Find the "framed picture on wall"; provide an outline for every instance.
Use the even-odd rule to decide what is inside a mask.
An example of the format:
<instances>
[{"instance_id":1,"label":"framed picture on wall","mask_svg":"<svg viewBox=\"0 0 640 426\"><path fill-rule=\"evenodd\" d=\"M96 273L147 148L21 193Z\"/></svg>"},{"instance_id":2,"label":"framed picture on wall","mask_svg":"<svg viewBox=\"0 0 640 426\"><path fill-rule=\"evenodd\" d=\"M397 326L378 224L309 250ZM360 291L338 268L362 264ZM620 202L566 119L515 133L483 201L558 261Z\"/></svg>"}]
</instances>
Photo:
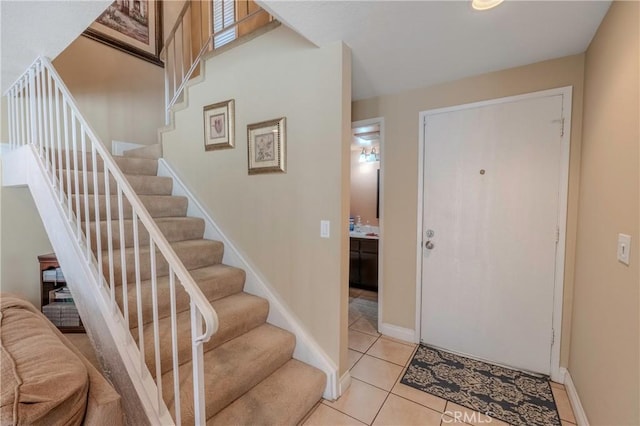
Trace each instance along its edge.
<instances>
[{"instance_id":1,"label":"framed picture on wall","mask_svg":"<svg viewBox=\"0 0 640 426\"><path fill-rule=\"evenodd\" d=\"M160 66L165 66L159 57L162 46L162 6L160 0L116 0L83 32L84 36Z\"/></svg>"},{"instance_id":2,"label":"framed picture on wall","mask_svg":"<svg viewBox=\"0 0 640 426\"><path fill-rule=\"evenodd\" d=\"M276 119L247 125L248 135L248 171L249 175L265 173L286 173L286 130L285 125L286 117Z\"/></svg>"},{"instance_id":3,"label":"framed picture on wall","mask_svg":"<svg viewBox=\"0 0 640 426\"><path fill-rule=\"evenodd\" d=\"M204 121L204 143L206 151L229 148L233 148L235 144L235 124L234 109L235 101L232 99L203 107Z\"/></svg>"}]
</instances>

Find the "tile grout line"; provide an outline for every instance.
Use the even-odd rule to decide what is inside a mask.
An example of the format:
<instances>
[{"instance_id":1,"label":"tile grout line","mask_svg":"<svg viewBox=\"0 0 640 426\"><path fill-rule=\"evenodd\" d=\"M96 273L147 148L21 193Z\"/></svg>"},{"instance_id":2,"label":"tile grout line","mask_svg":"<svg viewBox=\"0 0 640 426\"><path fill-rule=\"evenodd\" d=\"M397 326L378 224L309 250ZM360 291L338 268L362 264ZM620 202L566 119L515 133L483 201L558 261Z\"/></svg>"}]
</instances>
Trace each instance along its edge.
<instances>
[{"instance_id":1,"label":"tile grout line","mask_svg":"<svg viewBox=\"0 0 640 426\"><path fill-rule=\"evenodd\" d=\"M383 402L373 418L370 424L370 426L373 425L373 424L379 415L381 411L386 403L391 393L392 392L388 391L386 396Z\"/></svg>"},{"instance_id":2,"label":"tile grout line","mask_svg":"<svg viewBox=\"0 0 640 426\"><path fill-rule=\"evenodd\" d=\"M339 413L349 417L363 424L368 424L364 422L363 422L359 419L355 417L336 408L330 406L326 404L321 404L324 405L326 407Z\"/></svg>"},{"instance_id":3,"label":"tile grout line","mask_svg":"<svg viewBox=\"0 0 640 426\"><path fill-rule=\"evenodd\" d=\"M361 382L388 393L392 393L391 392L390 390L387 390L376 385L370 383L364 380L354 377L352 377L352 380L355 380ZM395 386L395 383L394 384Z\"/></svg>"},{"instance_id":4,"label":"tile grout line","mask_svg":"<svg viewBox=\"0 0 640 426\"><path fill-rule=\"evenodd\" d=\"M399 364L395 362L382 358L378 356L373 355L368 353L364 353L363 355L367 355L373 358L387 362L388 362L396 366L402 367L403 369L408 365L404 364Z\"/></svg>"},{"instance_id":5,"label":"tile grout line","mask_svg":"<svg viewBox=\"0 0 640 426\"><path fill-rule=\"evenodd\" d=\"M440 414L444 415L444 414L446 410L442 412L438 410L423 404L419 403L401 395L397 394L390 390L390 394L392 394L395 396L410 402L419 406ZM446 409L446 405L445 403L445 407Z\"/></svg>"}]
</instances>

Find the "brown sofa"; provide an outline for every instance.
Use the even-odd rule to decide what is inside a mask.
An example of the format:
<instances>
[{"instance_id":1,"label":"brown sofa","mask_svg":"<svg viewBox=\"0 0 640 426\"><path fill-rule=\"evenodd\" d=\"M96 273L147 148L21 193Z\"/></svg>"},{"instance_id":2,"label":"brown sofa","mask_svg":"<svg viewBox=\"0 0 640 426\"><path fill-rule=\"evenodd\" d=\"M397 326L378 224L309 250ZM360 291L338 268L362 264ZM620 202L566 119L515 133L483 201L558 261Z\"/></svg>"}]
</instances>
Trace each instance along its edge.
<instances>
[{"instance_id":1,"label":"brown sofa","mask_svg":"<svg viewBox=\"0 0 640 426\"><path fill-rule=\"evenodd\" d=\"M122 425L124 421L120 398L111 385L65 336L30 303L13 295L0 294L0 343L1 391L0 424L5 425Z\"/></svg>"}]
</instances>

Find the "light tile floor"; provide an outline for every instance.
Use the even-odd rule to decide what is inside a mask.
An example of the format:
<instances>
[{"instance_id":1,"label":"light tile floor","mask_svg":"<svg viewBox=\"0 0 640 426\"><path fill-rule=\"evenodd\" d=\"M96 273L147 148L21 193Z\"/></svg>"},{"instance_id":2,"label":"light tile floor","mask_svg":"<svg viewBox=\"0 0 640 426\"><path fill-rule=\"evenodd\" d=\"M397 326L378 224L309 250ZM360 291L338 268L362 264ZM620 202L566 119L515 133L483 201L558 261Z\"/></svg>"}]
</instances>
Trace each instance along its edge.
<instances>
[{"instance_id":1,"label":"light tile floor","mask_svg":"<svg viewBox=\"0 0 640 426\"><path fill-rule=\"evenodd\" d=\"M303 424L310 426L369 425L383 425L404 426L415 425L428 426L432 425L443 426L450 424L491 425L499 426L507 424L497 419L493 419L453 403L402 384L399 382L418 345L393 339L377 333L377 305L373 310L371 304L361 303L363 299L367 301L377 301L377 294L350 289L349 324L349 359L352 381L348 390L336 401L321 400ZM576 421L563 385L551 382L551 386L563 426L573 426Z\"/></svg>"}]
</instances>

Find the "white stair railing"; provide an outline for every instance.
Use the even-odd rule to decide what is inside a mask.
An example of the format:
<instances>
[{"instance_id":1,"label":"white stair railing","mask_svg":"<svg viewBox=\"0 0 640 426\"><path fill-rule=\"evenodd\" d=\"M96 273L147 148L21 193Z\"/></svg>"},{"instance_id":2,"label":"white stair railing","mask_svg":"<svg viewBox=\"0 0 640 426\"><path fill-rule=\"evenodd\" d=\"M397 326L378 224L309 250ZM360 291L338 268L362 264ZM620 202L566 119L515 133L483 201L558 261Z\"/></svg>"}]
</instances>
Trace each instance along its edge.
<instances>
[{"instance_id":1,"label":"white stair railing","mask_svg":"<svg viewBox=\"0 0 640 426\"><path fill-rule=\"evenodd\" d=\"M273 20L266 10L259 8L239 19L236 19L238 3L236 0L211 0L207 1L186 1L166 39L160 55L165 64L165 92L166 124L169 124L171 107L181 98L185 87L193 75L201 60L205 54L221 47L237 38L239 25L257 18L261 15L267 16L269 21Z\"/></svg>"},{"instance_id":2,"label":"white stair railing","mask_svg":"<svg viewBox=\"0 0 640 426\"><path fill-rule=\"evenodd\" d=\"M81 247L84 254L82 261L94 266L96 291L104 296L100 298L112 310L126 330L130 344L137 345L139 361L136 368L137 380L153 380L155 384L154 395L145 395L145 399L154 402L158 418L167 418L168 411L162 386L158 310L158 275L156 266L168 268L171 321L171 342L174 406L174 422L181 425L181 400L179 366L182 362L178 356L178 336L176 318L176 278L190 299L191 331L194 398L194 419L196 424L205 424L203 346L219 328L217 314L157 226L153 219L100 139L82 116L72 96L48 59L40 56L6 92L8 107L8 126L11 150L31 144L37 153L48 182L55 194L73 233L72 237ZM151 288L153 342L145 342L143 322L141 253L143 244L148 244ZM125 215L131 216L133 231L133 262L128 262L125 231ZM145 344L152 344L156 371L150 373L145 361ZM136 340L128 331L131 312L137 319L138 336ZM137 303L133 307L128 302L129 285L135 285ZM122 310L117 302L117 291L121 291ZM121 268L121 277L116 277L117 266ZM101 221L105 222L107 230L102 230ZM97 196L103 187L105 196ZM88 191L93 186L93 197ZM95 226L91 225L92 212Z\"/></svg>"}]
</instances>

